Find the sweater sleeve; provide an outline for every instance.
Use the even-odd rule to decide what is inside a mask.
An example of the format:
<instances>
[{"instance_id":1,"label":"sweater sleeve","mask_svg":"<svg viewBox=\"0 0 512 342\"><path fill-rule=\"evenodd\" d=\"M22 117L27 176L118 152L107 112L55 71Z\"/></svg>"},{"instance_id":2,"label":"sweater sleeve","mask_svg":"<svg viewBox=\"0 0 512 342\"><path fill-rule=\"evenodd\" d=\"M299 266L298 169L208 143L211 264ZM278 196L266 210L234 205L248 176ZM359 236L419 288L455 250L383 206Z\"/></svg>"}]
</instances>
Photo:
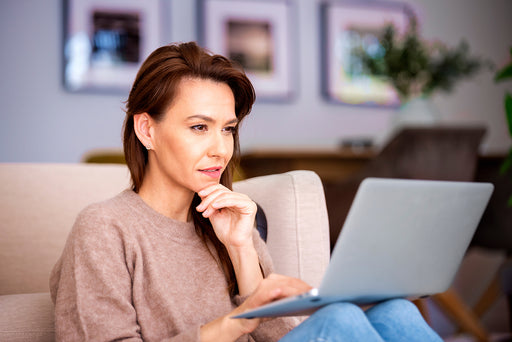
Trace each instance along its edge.
<instances>
[{"instance_id":1,"label":"sweater sleeve","mask_svg":"<svg viewBox=\"0 0 512 342\"><path fill-rule=\"evenodd\" d=\"M120 231L115 229L108 220L98 208L89 207L79 215L68 238L63 253L52 274L50 282L52 297L55 303L55 315L56 337L58 341L90 340L107 341L115 340L142 341L134 307L131 303L131 278L126 259L126 255L129 251Z\"/></svg>"},{"instance_id":2,"label":"sweater sleeve","mask_svg":"<svg viewBox=\"0 0 512 342\"><path fill-rule=\"evenodd\" d=\"M142 341L142 333L137 321L137 314L132 299L132 277L137 251L136 244L131 236L122 230L119 225L98 207L90 207L79 215L68 238L64 250L51 275L50 282L52 297L55 304L56 341L75 341L84 340L107 341ZM173 336L172 341L199 341L199 325L192 327L178 336Z\"/></svg>"}]
</instances>

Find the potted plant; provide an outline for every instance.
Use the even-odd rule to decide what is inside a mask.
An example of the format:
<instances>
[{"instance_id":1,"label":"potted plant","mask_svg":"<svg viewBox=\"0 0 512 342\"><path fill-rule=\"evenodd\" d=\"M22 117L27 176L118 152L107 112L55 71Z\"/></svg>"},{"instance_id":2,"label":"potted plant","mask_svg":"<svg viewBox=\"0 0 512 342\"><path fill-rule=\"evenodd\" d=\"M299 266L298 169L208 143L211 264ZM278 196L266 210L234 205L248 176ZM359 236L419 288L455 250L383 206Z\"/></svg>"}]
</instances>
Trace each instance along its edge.
<instances>
[{"instance_id":1,"label":"potted plant","mask_svg":"<svg viewBox=\"0 0 512 342\"><path fill-rule=\"evenodd\" d=\"M363 47L359 49L358 53L362 61L363 67L367 73L388 79L394 87L403 103L419 96L429 97L436 91L451 91L455 83L460 80L475 75L483 66L491 64L478 57L470 56L468 43L462 40L457 47L451 48L438 41L430 42L419 37L416 18L412 16L407 30L402 37L397 34L393 25L386 26L378 40L378 47L367 48Z\"/></svg>"},{"instance_id":2,"label":"potted plant","mask_svg":"<svg viewBox=\"0 0 512 342\"><path fill-rule=\"evenodd\" d=\"M400 109L396 112L392 122L392 131L397 129L406 124L436 124L440 119L441 115L435 106L428 100L436 92L450 92L458 81L473 76L484 67L492 67L492 63L479 57L470 54L468 43L463 40L455 47L449 47L439 41L427 41L419 36L416 16L412 16L405 34L398 34L393 24L386 26L378 39L377 44L363 45L355 52L361 60L362 67L365 73L381 77L391 83L399 96L401 104Z\"/></svg>"}]
</instances>

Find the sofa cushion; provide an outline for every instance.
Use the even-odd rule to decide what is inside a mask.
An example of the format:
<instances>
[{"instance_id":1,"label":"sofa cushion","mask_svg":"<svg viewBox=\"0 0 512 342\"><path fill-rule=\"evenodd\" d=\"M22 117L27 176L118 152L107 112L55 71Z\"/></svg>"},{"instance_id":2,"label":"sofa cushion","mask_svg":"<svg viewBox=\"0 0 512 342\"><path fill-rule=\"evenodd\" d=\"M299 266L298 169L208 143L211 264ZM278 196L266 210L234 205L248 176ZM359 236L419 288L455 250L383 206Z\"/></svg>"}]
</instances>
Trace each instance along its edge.
<instances>
[{"instance_id":1,"label":"sofa cushion","mask_svg":"<svg viewBox=\"0 0 512 342\"><path fill-rule=\"evenodd\" d=\"M23 341L38 342L53 342L55 337L54 328L54 313L53 304L49 293L32 293L30 294L24 294L4 295L0 296L0 341L4 341L19 342Z\"/></svg>"}]
</instances>

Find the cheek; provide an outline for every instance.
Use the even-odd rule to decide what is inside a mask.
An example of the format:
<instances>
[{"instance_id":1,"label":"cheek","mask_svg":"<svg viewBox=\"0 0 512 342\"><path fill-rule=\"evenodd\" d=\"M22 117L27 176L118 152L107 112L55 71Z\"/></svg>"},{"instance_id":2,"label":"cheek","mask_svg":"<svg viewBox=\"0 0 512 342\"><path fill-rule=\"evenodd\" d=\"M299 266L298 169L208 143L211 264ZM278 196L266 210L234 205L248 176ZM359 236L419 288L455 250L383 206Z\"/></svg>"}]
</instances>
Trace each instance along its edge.
<instances>
[{"instance_id":1,"label":"cheek","mask_svg":"<svg viewBox=\"0 0 512 342\"><path fill-rule=\"evenodd\" d=\"M166 155L166 159L171 159L173 164L175 163L185 165L197 154L197 142L192 141L183 136L172 136L167 139L165 139L163 154Z\"/></svg>"},{"instance_id":2,"label":"cheek","mask_svg":"<svg viewBox=\"0 0 512 342\"><path fill-rule=\"evenodd\" d=\"M175 147L176 153L183 162L188 164L192 163L196 163L204 154L204 148L201 144L194 140L186 141L178 141Z\"/></svg>"},{"instance_id":3,"label":"cheek","mask_svg":"<svg viewBox=\"0 0 512 342\"><path fill-rule=\"evenodd\" d=\"M228 143L229 149L228 153L229 155L229 160L233 157L234 151L234 139L233 136L230 140L229 145Z\"/></svg>"}]
</instances>

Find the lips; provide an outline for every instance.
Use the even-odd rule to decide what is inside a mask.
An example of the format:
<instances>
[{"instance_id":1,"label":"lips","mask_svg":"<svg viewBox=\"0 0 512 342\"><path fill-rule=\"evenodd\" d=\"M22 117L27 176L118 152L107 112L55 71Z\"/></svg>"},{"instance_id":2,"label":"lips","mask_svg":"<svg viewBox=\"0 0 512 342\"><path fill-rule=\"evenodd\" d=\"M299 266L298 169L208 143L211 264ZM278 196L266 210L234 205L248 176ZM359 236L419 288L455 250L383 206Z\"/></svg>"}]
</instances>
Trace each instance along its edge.
<instances>
[{"instance_id":1,"label":"lips","mask_svg":"<svg viewBox=\"0 0 512 342\"><path fill-rule=\"evenodd\" d=\"M222 172L222 167L218 166L214 166L216 167L213 167L205 169L201 169L198 171L205 175L212 178L219 178Z\"/></svg>"}]
</instances>

